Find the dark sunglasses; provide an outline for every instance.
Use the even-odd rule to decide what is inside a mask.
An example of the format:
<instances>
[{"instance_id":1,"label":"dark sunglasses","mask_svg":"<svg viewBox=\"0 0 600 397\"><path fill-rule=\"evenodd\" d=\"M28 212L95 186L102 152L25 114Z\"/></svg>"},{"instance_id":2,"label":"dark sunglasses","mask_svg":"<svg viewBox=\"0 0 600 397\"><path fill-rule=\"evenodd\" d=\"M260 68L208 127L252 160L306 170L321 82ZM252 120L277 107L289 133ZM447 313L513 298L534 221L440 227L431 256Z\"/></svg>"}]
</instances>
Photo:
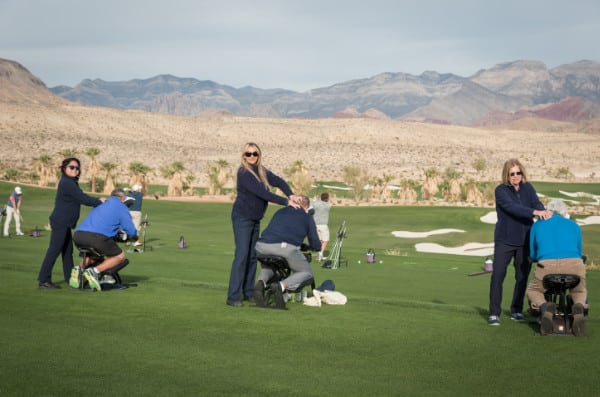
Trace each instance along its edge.
<instances>
[{"instance_id":1,"label":"dark sunglasses","mask_svg":"<svg viewBox=\"0 0 600 397\"><path fill-rule=\"evenodd\" d=\"M246 157L259 157L259 153L255 151L256 152L245 152L244 155Z\"/></svg>"},{"instance_id":2,"label":"dark sunglasses","mask_svg":"<svg viewBox=\"0 0 600 397\"><path fill-rule=\"evenodd\" d=\"M71 170L80 170L80 167L78 166L68 165L67 168L69 168Z\"/></svg>"},{"instance_id":3,"label":"dark sunglasses","mask_svg":"<svg viewBox=\"0 0 600 397\"><path fill-rule=\"evenodd\" d=\"M511 172L510 174L511 178L513 176L521 176L522 174L522 172L520 171L518 172Z\"/></svg>"}]
</instances>

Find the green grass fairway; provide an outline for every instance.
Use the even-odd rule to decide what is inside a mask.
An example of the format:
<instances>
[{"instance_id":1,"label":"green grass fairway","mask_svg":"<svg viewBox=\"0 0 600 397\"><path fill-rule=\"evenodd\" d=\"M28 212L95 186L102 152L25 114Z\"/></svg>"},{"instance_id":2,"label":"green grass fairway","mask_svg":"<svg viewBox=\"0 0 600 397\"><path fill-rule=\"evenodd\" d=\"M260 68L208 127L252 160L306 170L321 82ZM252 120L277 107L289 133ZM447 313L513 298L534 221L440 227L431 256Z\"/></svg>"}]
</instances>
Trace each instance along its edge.
<instances>
[{"instance_id":1,"label":"green grass fairway","mask_svg":"<svg viewBox=\"0 0 600 397\"><path fill-rule=\"evenodd\" d=\"M348 297L347 305L315 308L289 302L287 311L235 308L224 305L233 250L229 204L183 203L145 199L143 211L150 219L146 253L128 253L131 264L120 273L125 281L139 285L128 290L96 293L71 290L61 281L62 263L59 258L54 269L54 280L63 286L59 291L38 290L36 277L48 243L49 233L43 229L41 238L23 237L0 238L0 396L130 395L207 396L473 396L598 395L600 321L594 304L600 293L600 272L588 271L588 291L592 307L587 322L587 337L539 337L532 324L511 322L508 312L515 274L511 267L505 282L502 323L500 327L487 326L489 275L466 277L483 267L484 257L416 253L414 244L427 241L455 247L470 242L491 243L494 227L478 220L491 209L442 207L332 207L331 216L332 236L345 219L348 233L341 250L349 265L326 271L313 262L317 284L328 278L334 280L338 290ZM24 231L46 226L56 191L24 187ZM583 226L584 252L597 263L600 256L600 225ZM425 231L452 227L467 231L418 239L394 238L392 230ZM365 254L372 247L381 263L366 265ZM15 184L0 183L0 199L5 200ZM184 235L189 248L177 249L179 236ZM271 205L263 224L264 228L277 206ZM559 189L548 185L543 188L551 194Z\"/></svg>"}]
</instances>

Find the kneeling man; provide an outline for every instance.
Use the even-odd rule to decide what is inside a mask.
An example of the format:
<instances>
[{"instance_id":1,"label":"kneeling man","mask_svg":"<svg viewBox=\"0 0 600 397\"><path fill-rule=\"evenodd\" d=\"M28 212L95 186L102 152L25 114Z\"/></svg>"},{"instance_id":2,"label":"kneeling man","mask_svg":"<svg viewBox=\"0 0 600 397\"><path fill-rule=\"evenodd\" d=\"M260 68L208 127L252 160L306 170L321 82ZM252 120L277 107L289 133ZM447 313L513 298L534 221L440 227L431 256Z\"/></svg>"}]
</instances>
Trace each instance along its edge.
<instances>
[{"instance_id":1,"label":"kneeling man","mask_svg":"<svg viewBox=\"0 0 600 397\"><path fill-rule=\"evenodd\" d=\"M122 229L130 238L136 240L137 232L128 209L124 202L127 197L123 189L116 189L111 192L111 196L102 204L94 208L75 230L73 241L79 247L91 247L106 257L104 261L96 266L87 268L84 272L84 276L89 283L91 288L101 291L99 274L116 267L125 260L125 254L113 238ZM82 268L88 267L91 263L81 263Z\"/></svg>"},{"instance_id":2,"label":"kneeling man","mask_svg":"<svg viewBox=\"0 0 600 397\"><path fill-rule=\"evenodd\" d=\"M287 290L294 290L313 277L312 269L300 248L305 238L308 237L309 246L312 251L320 251L321 244L313 217L307 213L311 201L305 196L300 196L300 202L301 208L297 209L288 206L278 210L274 215L255 247L257 254L261 255L277 255L285 258L292 272L290 276L278 283L274 283L271 287L275 294L276 306L281 307L285 306L282 293ZM265 306L264 297L264 291L266 283L274 274L273 269L262 267L256 284L254 297L257 306Z\"/></svg>"},{"instance_id":3,"label":"kneeling man","mask_svg":"<svg viewBox=\"0 0 600 397\"><path fill-rule=\"evenodd\" d=\"M585 266L582 259L582 235L579 225L568 218L567 207L563 200L553 199L547 204L547 209L555 213L547 220L538 220L532 227L530 237L530 255L533 260L538 262L534 275L527 289L527 294L533 309L539 309L542 315L540 331L542 335L552 334L553 330L553 316L556 308L554 302L545 302L543 280L544 276L550 274L573 274L580 277L580 283L570 291L573 299L573 333L577 336L583 336L585 332L584 327L584 309L587 305L586 278Z\"/></svg>"}]
</instances>

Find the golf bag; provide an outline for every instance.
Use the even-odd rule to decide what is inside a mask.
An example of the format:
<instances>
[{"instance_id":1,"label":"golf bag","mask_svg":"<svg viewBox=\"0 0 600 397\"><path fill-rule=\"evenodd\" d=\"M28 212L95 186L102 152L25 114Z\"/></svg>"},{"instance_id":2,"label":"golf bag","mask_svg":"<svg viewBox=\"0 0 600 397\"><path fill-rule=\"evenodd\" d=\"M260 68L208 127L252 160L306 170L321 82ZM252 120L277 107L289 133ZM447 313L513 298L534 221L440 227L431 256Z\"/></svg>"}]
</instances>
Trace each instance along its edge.
<instances>
[{"instance_id":1,"label":"golf bag","mask_svg":"<svg viewBox=\"0 0 600 397\"><path fill-rule=\"evenodd\" d=\"M346 236L346 228L345 221L343 221L336 235L336 240L330 255L328 259L323 263L322 267L328 269L337 269L340 265L341 262L345 262L347 268L348 261L341 258L341 252L343 241Z\"/></svg>"}]
</instances>

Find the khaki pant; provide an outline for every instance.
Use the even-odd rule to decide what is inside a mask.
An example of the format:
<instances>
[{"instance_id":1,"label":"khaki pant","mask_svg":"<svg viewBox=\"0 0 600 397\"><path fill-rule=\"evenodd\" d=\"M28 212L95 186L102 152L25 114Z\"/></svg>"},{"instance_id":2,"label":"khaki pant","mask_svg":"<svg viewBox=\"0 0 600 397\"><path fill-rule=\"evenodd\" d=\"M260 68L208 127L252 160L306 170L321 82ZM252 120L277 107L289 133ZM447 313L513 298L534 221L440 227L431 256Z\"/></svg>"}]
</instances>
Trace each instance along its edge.
<instances>
[{"instance_id":1,"label":"khaki pant","mask_svg":"<svg viewBox=\"0 0 600 397\"><path fill-rule=\"evenodd\" d=\"M553 259L540 261L535 268L534 277L530 282L526 292L533 309L539 309L543 303L545 303L543 280L544 276L550 274L573 274L580 277L580 281L578 285L570 291L574 303L580 303L587 307L586 274L585 266L581 258L566 258L564 259Z\"/></svg>"}]
</instances>

